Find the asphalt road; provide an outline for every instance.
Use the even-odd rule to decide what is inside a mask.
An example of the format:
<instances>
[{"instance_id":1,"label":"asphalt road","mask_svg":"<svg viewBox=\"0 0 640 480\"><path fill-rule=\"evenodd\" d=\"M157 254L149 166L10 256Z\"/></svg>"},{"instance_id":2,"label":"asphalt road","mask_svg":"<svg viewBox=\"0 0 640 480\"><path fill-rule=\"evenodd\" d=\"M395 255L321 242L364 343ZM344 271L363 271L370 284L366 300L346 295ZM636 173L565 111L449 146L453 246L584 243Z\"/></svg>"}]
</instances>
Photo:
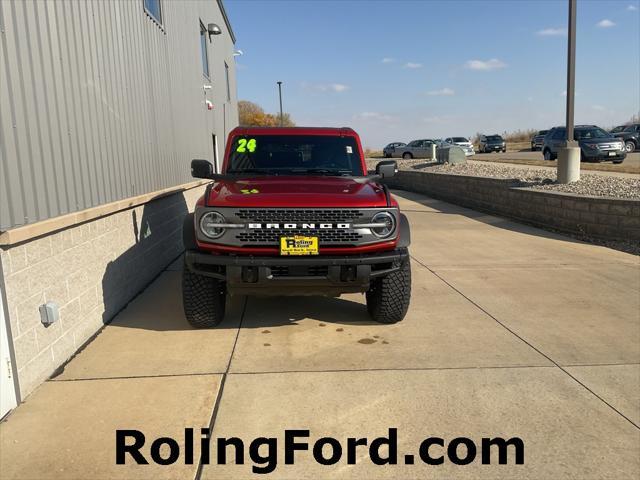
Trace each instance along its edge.
<instances>
[{"instance_id":1,"label":"asphalt road","mask_svg":"<svg viewBox=\"0 0 640 480\"><path fill-rule=\"evenodd\" d=\"M544 161L541 151L530 152L532 151L526 151L524 152L489 153L477 153L471 158L474 160L487 160L494 159L504 161L510 160L521 161L528 161L535 160L543 162ZM618 166L633 167L640 169L640 152L635 152L628 155L623 163ZM610 162L604 162L600 165L612 166L614 171L618 165L614 165ZM555 164L555 162L549 162L549 164Z\"/></svg>"},{"instance_id":2,"label":"asphalt road","mask_svg":"<svg viewBox=\"0 0 640 480\"><path fill-rule=\"evenodd\" d=\"M369 319L362 294L345 295L340 298L234 298L219 328L195 331L184 321L180 297L181 263L177 261L98 334L55 378L44 383L0 425L1 478L252 478L249 442L258 437L278 438L278 463L274 473L260 478L420 478L619 479L640 477L640 269L637 257L420 196L401 192L397 196L412 225L412 304L404 321L394 325L378 325ZM389 428L397 428L399 464L378 466L369 459L366 447L357 447L354 466L347 463L346 448L336 465L322 466L312 460L312 451L297 451L295 465L284 464L284 429L309 429L311 445L322 436L334 437L345 445L348 437L372 439L388 435ZM491 464L454 465L446 456L447 449L434 444L429 450L432 456L444 455L444 465L425 465L418 456L420 442L429 437L441 437L446 443L463 436L478 442L484 437L522 438L525 448L524 465L516 465L512 450L507 465L499 465L494 448ZM173 437L181 448L177 461L169 465L136 465L127 454L126 465L115 464L116 428L143 431L147 441L140 451L151 461L152 442L159 437ZM217 453L214 442L210 463L198 471L200 429L213 425L213 439L237 437L245 441L244 465L233 465L234 448L228 450L229 465L216 465ZM194 427L196 464L185 462L185 427ZM160 458L169 457L168 445L162 444ZM409 453L416 464L406 464Z\"/></svg>"}]
</instances>

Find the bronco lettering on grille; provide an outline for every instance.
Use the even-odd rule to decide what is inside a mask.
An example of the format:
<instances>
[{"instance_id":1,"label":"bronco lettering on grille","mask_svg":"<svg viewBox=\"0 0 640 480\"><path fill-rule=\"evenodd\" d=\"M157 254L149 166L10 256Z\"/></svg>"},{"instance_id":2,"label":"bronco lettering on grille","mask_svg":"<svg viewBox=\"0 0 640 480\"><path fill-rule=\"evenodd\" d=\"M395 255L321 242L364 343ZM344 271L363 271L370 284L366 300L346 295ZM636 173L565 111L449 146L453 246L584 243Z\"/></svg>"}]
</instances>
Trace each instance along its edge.
<instances>
[{"instance_id":1,"label":"bronco lettering on grille","mask_svg":"<svg viewBox=\"0 0 640 480\"><path fill-rule=\"evenodd\" d=\"M263 229L299 229L297 228L306 229L349 229L353 226L348 223L322 223L318 224L314 223L304 223L300 224L296 223L286 223L282 224L278 223L267 223L263 225L262 223L249 223L247 228L256 230Z\"/></svg>"}]
</instances>

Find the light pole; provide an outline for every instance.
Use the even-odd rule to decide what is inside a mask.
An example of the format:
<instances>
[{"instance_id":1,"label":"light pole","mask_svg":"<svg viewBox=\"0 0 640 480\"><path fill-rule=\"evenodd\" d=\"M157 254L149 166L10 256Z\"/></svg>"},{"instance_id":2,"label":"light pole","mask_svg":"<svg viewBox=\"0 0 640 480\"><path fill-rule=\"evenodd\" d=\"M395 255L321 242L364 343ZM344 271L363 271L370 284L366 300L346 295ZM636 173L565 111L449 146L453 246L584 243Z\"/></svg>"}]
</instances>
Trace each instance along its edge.
<instances>
[{"instance_id":1,"label":"light pole","mask_svg":"<svg viewBox=\"0 0 640 480\"><path fill-rule=\"evenodd\" d=\"M283 124L283 118L282 99L282 92L281 87L283 82L281 81L277 81L279 93L280 114L280 125L282 128Z\"/></svg>"},{"instance_id":2,"label":"light pole","mask_svg":"<svg viewBox=\"0 0 640 480\"><path fill-rule=\"evenodd\" d=\"M580 149L574 138L575 73L576 29L576 18L577 0L568 0L569 5L568 20L568 35L567 68L566 111L566 145L558 151L557 179L558 183L568 183L576 181L580 179Z\"/></svg>"}]
</instances>

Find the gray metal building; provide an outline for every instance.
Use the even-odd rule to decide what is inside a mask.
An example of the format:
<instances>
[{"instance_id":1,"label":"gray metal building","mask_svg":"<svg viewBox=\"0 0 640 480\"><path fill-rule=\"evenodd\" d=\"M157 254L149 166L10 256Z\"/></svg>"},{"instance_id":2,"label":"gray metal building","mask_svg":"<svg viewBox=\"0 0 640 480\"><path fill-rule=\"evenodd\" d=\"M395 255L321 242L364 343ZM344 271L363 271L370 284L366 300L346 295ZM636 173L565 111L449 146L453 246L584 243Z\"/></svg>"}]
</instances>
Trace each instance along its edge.
<instances>
[{"instance_id":1,"label":"gray metal building","mask_svg":"<svg viewBox=\"0 0 640 480\"><path fill-rule=\"evenodd\" d=\"M0 0L0 176L0 231L186 182L190 177L189 162L192 158L220 159L227 133L238 122L234 52L235 38L221 0ZM222 33L209 32L210 24L218 25Z\"/></svg>"},{"instance_id":2,"label":"gray metal building","mask_svg":"<svg viewBox=\"0 0 640 480\"><path fill-rule=\"evenodd\" d=\"M210 159L219 170L228 132L238 124L235 59L235 38L221 0L0 0L0 365L0 417L13 408L59 368L183 252L182 225L185 216L205 190L204 182L190 177L190 161L194 158Z\"/></svg>"}]
</instances>

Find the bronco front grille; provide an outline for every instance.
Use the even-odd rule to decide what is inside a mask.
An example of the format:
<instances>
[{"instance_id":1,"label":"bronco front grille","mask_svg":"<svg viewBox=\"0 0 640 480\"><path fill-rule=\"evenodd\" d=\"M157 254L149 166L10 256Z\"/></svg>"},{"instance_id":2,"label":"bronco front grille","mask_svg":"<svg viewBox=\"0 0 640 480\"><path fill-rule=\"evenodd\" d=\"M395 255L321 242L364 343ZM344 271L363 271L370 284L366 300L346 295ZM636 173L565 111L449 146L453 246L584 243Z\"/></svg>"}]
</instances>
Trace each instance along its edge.
<instances>
[{"instance_id":1,"label":"bronco front grille","mask_svg":"<svg viewBox=\"0 0 640 480\"><path fill-rule=\"evenodd\" d=\"M351 222L362 217L363 213L361 211L352 209L240 209L236 214L237 217L245 221L278 223L285 222L297 223L302 222L325 222L330 223L347 222Z\"/></svg>"},{"instance_id":2,"label":"bronco front grille","mask_svg":"<svg viewBox=\"0 0 640 480\"><path fill-rule=\"evenodd\" d=\"M321 244L331 243L332 244L351 244L357 242L362 239L362 235L354 231L344 229L326 230L298 229L270 229L266 230L253 230L241 232L236 235L236 239L245 244L259 245L278 244L281 236L305 235L318 237Z\"/></svg>"}]
</instances>

